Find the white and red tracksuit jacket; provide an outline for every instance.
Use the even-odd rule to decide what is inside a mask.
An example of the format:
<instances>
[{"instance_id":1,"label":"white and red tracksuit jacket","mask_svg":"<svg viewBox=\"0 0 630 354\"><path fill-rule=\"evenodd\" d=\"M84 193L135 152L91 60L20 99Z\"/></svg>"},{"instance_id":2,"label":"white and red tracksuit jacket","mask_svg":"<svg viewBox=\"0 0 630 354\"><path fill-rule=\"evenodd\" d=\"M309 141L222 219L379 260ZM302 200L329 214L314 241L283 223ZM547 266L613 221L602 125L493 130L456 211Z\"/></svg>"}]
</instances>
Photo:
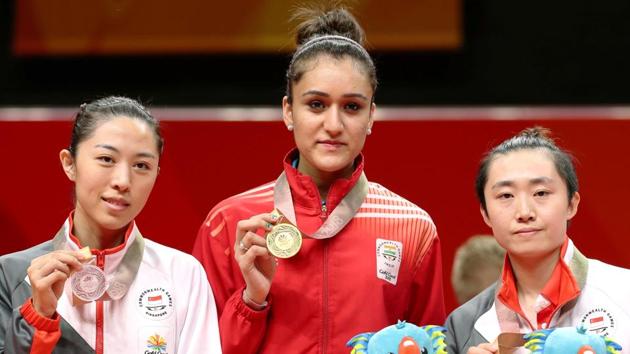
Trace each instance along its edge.
<instances>
[{"instance_id":1,"label":"white and red tracksuit jacket","mask_svg":"<svg viewBox=\"0 0 630 354\"><path fill-rule=\"evenodd\" d=\"M27 250L0 257L0 353L65 353L156 354L221 353L215 302L204 271L196 259L190 255L145 239L142 257L136 275L127 292L121 299L77 304L73 302L70 281L65 282L64 292L59 300L56 314L53 319L43 317L34 310L31 301L31 289L25 273L32 259L59 248L57 241L62 240L62 249L79 249L78 239L70 234L72 216L64 224L54 240L48 241ZM113 274L133 242L142 237L132 221L123 244L113 249L91 251L96 257L96 263L108 275Z\"/></svg>"},{"instance_id":2,"label":"white and red tracksuit jacket","mask_svg":"<svg viewBox=\"0 0 630 354\"><path fill-rule=\"evenodd\" d=\"M448 354L466 353L470 347L489 342L494 342L498 335L503 332L528 333L536 329L584 326L588 332L610 337L622 346L622 353L630 353L630 270L612 266L596 260L588 259L577 250L571 240L567 238L561 250L561 257L554 270L550 279L536 300L537 316L537 323L531 323L525 316L520 307L516 282L509 260L506 256L502 278L495 284L451 313L446 323Z\"/></svg>"},{"instance_id":3,"label":"white and red tracksuit jacket","mask_svg":"<svg viewBox=\"0 0 630 354\"><path fill-rule=\"evenodd\" d=\"M375 183L370 182L368 195L354 218L334 237L321 240L305 237L298 255L288 259L280 259L268 298L269 306L261 311L252 310L242 300L244 281L233 254L237 221L273 210L273 182L227 199L214 207L201 227L193 251L205 268L217 302L223 353L234 354L265 353L342 353L350 351L344 344L357 333L377 330L403 319L416 324L442 324L445 317L443 295L440 245L435 226L426 211ZM330 188L326 202L326 210L322 209L318 189L310 177L299 173L290 163L298 154L295 149L285 158L284 167L291 190L298 227L308 235L317 230L359 178L363 170L362 156L357 159L357 167L350 179L338 179Z\"/></svg>"}]
</instances>

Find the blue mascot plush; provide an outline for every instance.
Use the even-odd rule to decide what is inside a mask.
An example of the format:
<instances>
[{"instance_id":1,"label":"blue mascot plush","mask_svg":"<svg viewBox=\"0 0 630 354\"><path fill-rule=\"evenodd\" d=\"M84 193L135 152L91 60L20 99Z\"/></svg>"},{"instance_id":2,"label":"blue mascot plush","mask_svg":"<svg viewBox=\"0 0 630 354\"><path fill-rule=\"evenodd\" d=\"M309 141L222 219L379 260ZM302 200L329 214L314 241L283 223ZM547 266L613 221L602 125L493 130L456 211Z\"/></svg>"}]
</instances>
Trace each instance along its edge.
<instances>
[{"instance_id":1,"label":"blue mascot plush","mask_svg":"<svg viewBox=\"0 0 630 354\"><path fill-rule=\"evenodd\" d=\"M617 354L622 350L621 346L608 337L604 337L594 334L587 333L584 327L567 327L535 331L524 336L526 342L524 347L528 349L534 354L608 354Z\"/></svg>"},{"instance_id":2,"label":"blue mascot plush","mask_svg":"<svg viewBox=\"0 0 630 354\"><path fill-rule=\"evenodd\" d=\"M373 332L364 333L354 336L346 345L352 348L351 354L446 354L446 346L444 333L446 329L442 327L429 325L420 327L403 321L399 321L396 325L389 326L375 333Z\"/></svg>"}]
</instances>

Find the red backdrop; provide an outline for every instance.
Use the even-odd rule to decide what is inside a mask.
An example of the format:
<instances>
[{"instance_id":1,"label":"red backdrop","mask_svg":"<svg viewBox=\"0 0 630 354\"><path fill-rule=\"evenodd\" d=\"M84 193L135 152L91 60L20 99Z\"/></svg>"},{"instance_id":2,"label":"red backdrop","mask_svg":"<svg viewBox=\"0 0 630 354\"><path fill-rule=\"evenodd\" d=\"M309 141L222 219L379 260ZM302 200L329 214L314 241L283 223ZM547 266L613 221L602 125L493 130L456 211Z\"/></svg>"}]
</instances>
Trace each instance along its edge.
<instances>
[{"instance_id":1,"label":"red backdrop","mask_svg":"<svg viewBox=\"0 0 630 354\"><path fill-rule=\"evenodd\" d=\"M627 255L630 232L629 219L630 181L630 120L587 119L539 121L527 120L514 121L468 120L377 121L365 148L367 176L419 205L431 214L441 236L448 310L456 305L450 286L450 270L454 251L469 235L489 232L479 214L473 186L478 161L487 148L525 127L537 123L552 128L562 145L571 150L578 159L577 168L580 180L582 199L579 212L568 231L578 246L588 256L630 268L630 259ZM146 237L190 253L198 227L211 207L221 199L276 178L281 169L281 161L286 151L292 147L292 139L280 122L162 121L166 143L160 175L152 196L137 222ZM0 176L0 254L26 248L52 237L72 207L71 186L58 164L58 151L68 143L71 126L69 121L30 122L26 121L0 121L0 152L3 159Z\"/></svg>"}]
</instances>

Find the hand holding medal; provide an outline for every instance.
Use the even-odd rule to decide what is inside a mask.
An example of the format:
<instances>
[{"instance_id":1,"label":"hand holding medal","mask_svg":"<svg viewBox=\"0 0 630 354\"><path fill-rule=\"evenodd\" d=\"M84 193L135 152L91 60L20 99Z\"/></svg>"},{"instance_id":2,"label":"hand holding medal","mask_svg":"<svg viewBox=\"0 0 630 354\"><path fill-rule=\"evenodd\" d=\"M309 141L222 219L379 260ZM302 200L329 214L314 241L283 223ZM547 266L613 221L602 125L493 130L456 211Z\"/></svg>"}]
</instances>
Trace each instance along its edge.
<instances>
[{"instance_id":1,"label":"hand holding medal","mask_svg":"<svg viewBox=\"0 0 630 354\"><path fill-rule=\"evenodd\" d=\"M263 304L269 294L271 283L276 271L277 263L276 257L267 249L267 245L266 238L257 233L260 229L266 233L270 232L278 220L278 216L268 213L256 215L248 219L239 221L236 226L236 236L234 246L234 254L246 284L246 298L257 304Z\"/></svg>"},{"instance_id":2,"label":"hand holding medal","mask_svg":"<svg viewBox=\"0 0 630 354\"><path fill-rule=\"evenodd\" d=\"M86 255L76 251L62 250L57 250L33 259L27 271L28 276L32 291L32 301L34 309L42 316L49 317L53 316L56 310L58 300L63 292L65 282L73 273L81 270L82 266L81 262L90 259Z\"/></svg>"}]
</instances>

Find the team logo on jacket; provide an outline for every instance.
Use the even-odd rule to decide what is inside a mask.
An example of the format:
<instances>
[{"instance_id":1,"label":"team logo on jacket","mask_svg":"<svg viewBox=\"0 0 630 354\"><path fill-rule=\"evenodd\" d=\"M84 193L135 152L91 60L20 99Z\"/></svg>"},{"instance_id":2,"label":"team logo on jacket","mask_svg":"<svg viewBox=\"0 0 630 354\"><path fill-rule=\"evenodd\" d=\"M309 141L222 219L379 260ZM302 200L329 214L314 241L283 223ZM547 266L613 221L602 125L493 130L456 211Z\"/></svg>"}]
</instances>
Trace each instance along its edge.
<instances>
[{"instance_id":1,"label":"team logo on jacket","mask_svg":"<svg viewBox=\"0 0 630 354\"><path fill-rule=\"evenodd\" d=\"M402 248L403 246L401 242L383 239L376 239L377 274L377 278L382 279L394 285L396 285L402 259Z\"/></svg>"},{"instance_id":2,"label":"team logo on jacket","mask_svg":"<svg viewBox=\"0 0 630 354\"><path fill-rule=\"evenodd\" d=\"M147 340L147 348L144 352L144 354L166 354L167 344L165 338L156 333L156 334L150 336Z\"/></svg>"},{"instance_id":3,"label":"team logo on jacket","mask_svg":"<svg viewBox=\"0 0 630 354\"><path fill-rule=\"evenodd\" d=\"M173 313L173 299L170 293L166 289L159 287L146 289L140 293L138 300L138 307L145 317L154 320L162 320L167 318Z\"/></svg>"},{"instance_id":4,"label":"team logo on jacket","mask_svg":"<svg viewBox=\"0 0 630 354\"><path fill-rule=\"evenodd\" d=\"M611 335L611 333L615 326L615 322L613 317L606 309L602 308L596 308L589 311L583 316L581 320L581 324L591 333L603 336L607 336Z\"/></svg>"}]
</instances>

